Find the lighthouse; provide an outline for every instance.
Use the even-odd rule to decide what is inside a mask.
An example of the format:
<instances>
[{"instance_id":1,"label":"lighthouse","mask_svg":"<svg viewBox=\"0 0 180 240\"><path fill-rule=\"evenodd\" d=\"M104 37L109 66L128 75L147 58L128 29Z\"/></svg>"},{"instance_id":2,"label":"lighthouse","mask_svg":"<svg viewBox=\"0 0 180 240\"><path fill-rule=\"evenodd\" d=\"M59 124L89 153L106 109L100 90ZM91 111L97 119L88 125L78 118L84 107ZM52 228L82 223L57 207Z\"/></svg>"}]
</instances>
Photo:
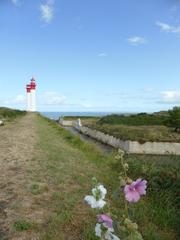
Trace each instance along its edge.
<instances>
[{"instance_id":1,"label":"lighthouse","mask_svg":"<svg viewBox=\"0 0 180 240\"><path fill-rule=\"evenodd\" d=\"M36 83L34 78L32 78L30 82L30 84L26 85L27 99L27 111L31 112L35 112L36 110Z\"/></svg>"}]
</instances>

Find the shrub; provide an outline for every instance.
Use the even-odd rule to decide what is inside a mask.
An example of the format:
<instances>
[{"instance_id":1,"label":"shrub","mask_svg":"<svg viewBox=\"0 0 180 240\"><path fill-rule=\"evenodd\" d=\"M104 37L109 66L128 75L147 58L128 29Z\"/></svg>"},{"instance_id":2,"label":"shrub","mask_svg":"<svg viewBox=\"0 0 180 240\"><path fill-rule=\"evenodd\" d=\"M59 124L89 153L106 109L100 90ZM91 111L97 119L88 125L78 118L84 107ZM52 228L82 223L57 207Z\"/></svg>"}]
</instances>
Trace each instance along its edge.
<instances>
[{"instance_id":1,"label":"shrub","mask_svg":"<svg viewBox=\"0 0 180 240\"><path fill-rule=\"evenodd\" d=\"M0 107L0 118L11 119L13 119L19 116L25 115L26 111L17 110L13 109L6 108L4 107Z\"/></svg>"},{"instance_id":2,"label":"shrub","mask_svg":"<svg viewBox=\"0 0 180 240\"><path fill-rule=\"evenodd\" d=\"M108 124L115 125L119 124L135 126L144 125L164 125L164 124L168 117L168 113L166 114L154 114L138 113L140 114L135 114L127 116L125 115L119 115L115 114L106 116L101 118L97 123L101 125L104 124Z\"/></svg>"},{"instance_id":3,"label":"shrub","mask_svg":"<svg viewBox=\"0 0 180 240\"><path fill-rule=\"evenodd\" d=\"M179 131L177 130L180 129L180 107L175 107L171 110L169 110L169 117L166 122L167 126L173 127L175 128L175 132Z\"/></svg>"}]
</instances>

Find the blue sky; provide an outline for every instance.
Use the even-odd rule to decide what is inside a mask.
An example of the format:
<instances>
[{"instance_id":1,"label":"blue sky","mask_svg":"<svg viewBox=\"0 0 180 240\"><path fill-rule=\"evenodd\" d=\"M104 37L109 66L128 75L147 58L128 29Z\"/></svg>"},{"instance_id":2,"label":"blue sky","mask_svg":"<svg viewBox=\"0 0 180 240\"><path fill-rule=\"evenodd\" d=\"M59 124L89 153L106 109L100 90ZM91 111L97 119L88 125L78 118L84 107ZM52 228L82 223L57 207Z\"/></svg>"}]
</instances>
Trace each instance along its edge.
<instances>
[{"instance_id":1,"label":"blue sky","mask_svg":"<svg viewBox=\"0 0 180 240\"><path fill-rule=\"evenodd\" d=\"M39 111L91 111L148 112L168 109L176 105L180 105L180 2L175 0L67 0L0 0L0 105L21 109L25 108L25 85L33 75L36 79L38 85L37 94Z\"/></svg>"}]
</instances>

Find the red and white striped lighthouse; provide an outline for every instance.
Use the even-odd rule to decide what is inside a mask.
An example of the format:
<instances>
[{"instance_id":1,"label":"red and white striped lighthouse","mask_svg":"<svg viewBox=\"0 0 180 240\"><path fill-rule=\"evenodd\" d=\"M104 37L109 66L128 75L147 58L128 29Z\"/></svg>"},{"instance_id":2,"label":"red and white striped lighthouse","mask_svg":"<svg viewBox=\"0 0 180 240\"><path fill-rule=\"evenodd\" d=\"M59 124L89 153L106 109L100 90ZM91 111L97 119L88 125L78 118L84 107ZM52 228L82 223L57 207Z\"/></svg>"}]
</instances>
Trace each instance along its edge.
<instances>
[{"instance_id":1,"label":"red and white striped lighthouse","mask_svg":"<svg viewBox=\"0 0 180 240\"><path fill-rule=\"evenodd\" d=\"M36 111L36 83L34 78L32 78L30 82L30 84L26 85L27 97L27 111L34 112Z\"/></svg>"}]
</instances>

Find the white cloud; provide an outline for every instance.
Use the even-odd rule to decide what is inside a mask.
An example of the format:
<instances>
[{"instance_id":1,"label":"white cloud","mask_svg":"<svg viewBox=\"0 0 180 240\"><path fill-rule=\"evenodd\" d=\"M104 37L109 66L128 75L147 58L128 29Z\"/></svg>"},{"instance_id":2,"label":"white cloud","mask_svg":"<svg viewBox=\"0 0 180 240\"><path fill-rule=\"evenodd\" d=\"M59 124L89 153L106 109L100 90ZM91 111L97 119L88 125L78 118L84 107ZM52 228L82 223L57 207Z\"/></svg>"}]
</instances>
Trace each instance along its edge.
<instances>
[{"instance_id":1,"label":"white cloud","mask_svg":"<svg viewBox=\"0 0 180 240\"><path fill-rule=\"evenodd\" d=\"M12 98L12 103L17 104L25 104L26 102L26 97L23 95L20 94L18 95L13 99Z\"/></svg>"},{"instance_id":2,"label":"white cloud","mask_svg":"<svg viewBox=\"0 0 180 240\"><path fill-rule=\"evenodd\" d=\"M98 54L98 57L107 57L109 55L105 52L102 52Z\"/></svg>"},{"instance_id":3,"label":"white cloud","mask_svg":"<svg viewBox=\"0 0 180 240\"><path fill-rule=\"evenodd\" d=\"M134 36L127 39L127 40L131 45L136 46L147 43L147 40L145 38L137 36Z\"/></svg>"},{"instance_id":4,"label":"white cloud","mask_svg":"<svg viewBox=\"0 0 180 240\"><path fill-rule=\"evenodd\" d=\"M13 106L18 105L22 105L26 104L26 97L24 95L18 94L18 95L8 99L1 100L0 103L3 105L7 105L11 106L11 105Z\"/></svg>"},{"instance_id":5,"label":"white cloud","mask_svg":"<svg viewBox=\"0 0 180 240\"><path fill-rule=\"evenodd\" d=\"M50 92L45 92L42 96L40 100L40 104L45 105L58 106L67 105L68 103L67 98L64 96L57 93L58 92L48 91Z\"/></svg>"},{"instance_id":6,"label":"white cloud","mask_svg":"<svg viewBox=\"0 0 180 240\"><path fill-rule=\"evenodd\" d=\"M172 91L168 90L170 91L163 91L162 94L162 101L160 102L165 103L180 104L180 91Z\"/></svg>"},{"instance_id":7,"label":"white cloud","mask_svg":"<svg viewBox=\"0 0 180 240\"><path fill-rule=\"evenodd\" d=\"M41 18L44 22L48 23L51 22L54 16L54 0L47 0L46 3L40 5Z\"/></svg>"},{"instance_id":8,"label":"white cloud","mask_svg":"<svg viewBox=\"0 0 180 240\"><path fill-rule=\"evenodd\" d=\"M166 23L160 22L156 22L156 25L160 27L161 30L167 33L180 33L180 26L173 26Z\"/></svg>"},{"instance_id":9,"label":"white cloud","mask_svg":"<svg viewBox=\"0 0 180 240\"><path fill-rule=\"evenodd\" d=\"M20 2L20 0L11 0L12 3L17 6Z\"/></svg>"}]
</instances>

